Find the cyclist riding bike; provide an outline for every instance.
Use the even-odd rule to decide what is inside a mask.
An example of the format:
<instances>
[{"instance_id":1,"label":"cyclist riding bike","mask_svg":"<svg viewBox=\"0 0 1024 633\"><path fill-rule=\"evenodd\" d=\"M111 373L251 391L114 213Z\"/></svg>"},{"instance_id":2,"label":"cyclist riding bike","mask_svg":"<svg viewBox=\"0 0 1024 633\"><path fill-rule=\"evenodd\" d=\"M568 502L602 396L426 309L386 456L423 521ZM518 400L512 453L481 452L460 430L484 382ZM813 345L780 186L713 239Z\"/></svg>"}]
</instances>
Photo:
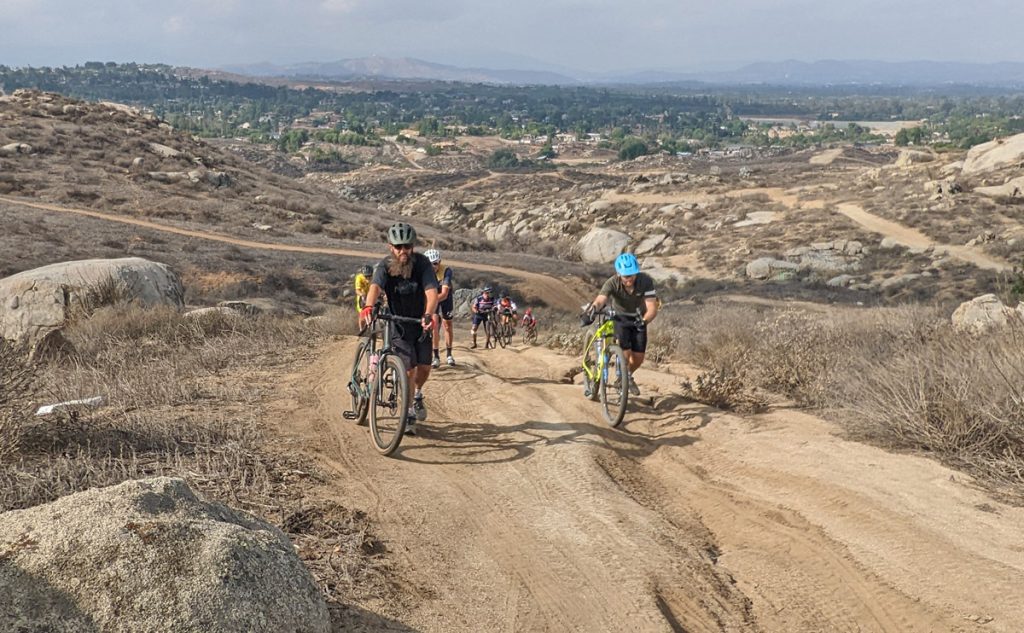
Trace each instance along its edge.
<instances>
[{"instance_id":1,"label":"cyclist riding bike","mask_svg":"<svg viewBox=\"0 0 1024 633\"><path fill-rule=\"evenodd\" d=\"M410 388L414 387L413 404L407 412L407 434L415 435L414 423L427 419L427 412L423 402L422 388L430 375L431 342L424 334L424 329L428 334L435 328L438 291L437 281L429 261L424 255L414 252L416 233L413 227L407 223L399 222L390 227L387 235L390 253L375 268L367 298L367 303L360 316L368 321L381 293L386 295L390 312L394 315L420 319L419 325L404 325L393 341L396 351L406 363Z\"/></svg>"},{"instance_id":2,"label":"cyclist riding bike","mask_svg":"<svg viewBox=\"0 0 1024 633\"><path fill-rule=\"evenodd\" d=\"M438 304L437 311L444 329L446 352L446 362L448 366L455 366L455 361L452 354L454 301L453 290L453 272L451 268L441 263L441 252L436 249L429 249L424 254L430 262L439 285ZM432 335L433 341L433 353L432 368L440 367L439 347L440 339L438 325L436 321Z\"/></svg>"},{"instance_id":3,"label":"cyclist riding bike","mask_svg":"<svg viewBox=\"0 0 1024 633\"><path fill-rule=\"evenodd\" d=\"M521 321L520 326L524 328L529 331L535 329L537 325L537 319L533 316L532 312L532 308L527 308Z\"/></svg>"},{"instance_id":4,"label":"cyclist riding bike","mask_svg":"<svg viewBox=\"0 0 1024 633\"><path fill-rule=\"evenodd\" d=\"M480 295L475 298L471 305L471 311L473 315L471 332L472 336L471 350L477 348L477 331L480 325L487 322L495 306L496 302L492 294L492 290L489 286L483 288ZM490 335L485 327L486 344L490 344Z\"/></svg>"},{"instance_id":5,"label":"cyclist riding bike","mask_svg":"<svg viewBox=\"0 0 1024 633\"><path fill-rule=\"evenodd\" d=\"M623 253L616 258L614 265L616 274L608 279L586 310L589 316L609 303L616 314L614 320L614 334L627 359L631 376L643 363L647 345L647 325L657 316L659 305L653 280L648 274L640 272L640 264L633 253ZM639 396L640 390L632 378L628 387L631 394Z\"/></svg>"},{"instance_id":6,"label":"cyclist riding bike","mask_svg":"<svg viewBox=\"0 0 1024 633\"><path fill-rule=\"evenodd\" d=\"M356 311L359 314L367 304L366 299L371 283L370 281L373 271L371 267L367 265L363 265L358 270L354 278L355 303ZM359 327L362 328L364 324L360 317Z\"/></svg>"},{"instance_id":7,"label":"cyclist riding bike","mask_svg":"<svg viewBox=\"0 0 1024 633\"><path fill-rule=\"evenodd\" d=\"M511 324L513 335L515 330L516 318L518 315L518 309L515 303L507 293L504 293L499 301L496 308L501 319L501 324Z\"/></svg>"}]
</instances>

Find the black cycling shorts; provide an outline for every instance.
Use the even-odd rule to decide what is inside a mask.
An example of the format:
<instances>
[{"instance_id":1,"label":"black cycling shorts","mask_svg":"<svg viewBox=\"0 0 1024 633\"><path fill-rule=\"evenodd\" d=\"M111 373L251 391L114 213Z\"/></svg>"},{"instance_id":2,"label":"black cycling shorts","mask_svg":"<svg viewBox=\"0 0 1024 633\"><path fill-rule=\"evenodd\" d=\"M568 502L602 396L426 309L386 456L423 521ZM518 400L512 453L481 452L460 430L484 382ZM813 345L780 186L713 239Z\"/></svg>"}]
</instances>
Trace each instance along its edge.
<instances>
[{"instance_id":1,"label":"black cycling shorts","mask_svg":"<svg viewBox=\"0 0 1024 633\"><path fill-rule=\"evenodd\" d=\"M421 329L417 328L407 327L407 332L392 338L392 345L397 354L402 358L408 370L420 365L431 365L433 351L431 338L429 334L420 341Z\"/></svg>"},{"instance_id":2,"label":"black cycling shorts","mask_svg":"<svg viewBox=\"0 0 1024 633\"><path fill-rule=\"evenodd\" d=\"M454 309L454 301L453 296L451 294L443 301L439 302L437 309L437 313L443 320L447 320L449 321L453 319Z\"/></svg>"},{"instance_id":3,"label":"black cycling shorts","mask_svg":"<svg viewBox=\"0 0 1024 633\"><path fill-rule=\"evenodd\" d=\"M626 321L615 319L613 323L615 336L619 343L620 347L624 350L640 353L645 353L647 345L647 336L646 325L639 327L633 319Z\"/></svg>"}]
</instances>

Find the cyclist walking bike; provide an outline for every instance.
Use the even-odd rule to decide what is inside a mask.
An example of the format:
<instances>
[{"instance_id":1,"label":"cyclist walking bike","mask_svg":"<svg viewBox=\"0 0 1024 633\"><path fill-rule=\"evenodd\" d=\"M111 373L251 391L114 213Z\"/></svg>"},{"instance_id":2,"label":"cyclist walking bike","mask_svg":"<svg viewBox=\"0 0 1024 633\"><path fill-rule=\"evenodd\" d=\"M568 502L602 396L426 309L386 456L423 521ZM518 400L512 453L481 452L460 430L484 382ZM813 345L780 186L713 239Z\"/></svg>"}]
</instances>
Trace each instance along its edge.
<instances>
[{"instance_id":1,"label":"cyclist walking bike","mask_svg":"<svg viewBox=\"0 0 1024 633\"><path fill-rule=\"evenodd\" d=\"M364 321L369 320L382 292L386 295L390 312L393 316L417 320L418 324L406 321L399 335L391 340L397 354L401 356L407 369L409 389L415 389L411 399L413 404L407 408L406 433L415 434L415 422L427 420L427 412L423 399L422 389L430 375L431 347L429 334L433 329L436 317L438 290L437 281L429 261L424 255L414 252L416 233L411 225L399 221L388 229L389 256L383 259L375 268L367 298L368 303L361 314Z\"/></svg>"}]
</instances>

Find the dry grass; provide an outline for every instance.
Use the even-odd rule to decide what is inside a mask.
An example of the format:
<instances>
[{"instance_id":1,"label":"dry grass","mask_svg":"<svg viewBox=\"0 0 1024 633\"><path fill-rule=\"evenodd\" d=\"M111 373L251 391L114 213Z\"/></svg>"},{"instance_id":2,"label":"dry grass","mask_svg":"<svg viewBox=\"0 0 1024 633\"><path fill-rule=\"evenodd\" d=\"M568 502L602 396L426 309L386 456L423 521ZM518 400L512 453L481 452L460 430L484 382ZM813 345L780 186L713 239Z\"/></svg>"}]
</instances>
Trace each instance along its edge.
<instances>
[{"instance_id":1,"label":"dry grass","mask_svg":"<svg viewBox=\"0 0 1024 633\"><path fill-rule=\"evenodd\" d=\"M45 366L28 367L21 352L0 346L0 501L0 512L40 504L91 487L111 485L130 479L161 475L181 476L208 497L256 514L289 532L331 603L339 604L388 594L390 585L384 547L373 537L366 517L319 498L314 491L325 480L315 465L285 438L270 433L264 417L267 403L275 395L274 382L288 367L334 333L355 328L349 311L333 313L309 323L293 318L245 318L215 313L196 320L167 309L146 309L120 303L80 312L64 333L73 346ZM26 406L11 406L34 399L34 405L101 395L107 402L99 408L73 408L42 417L27 416Z\"/></svg>"},{"instance_id":2,"label":"dry grass","mask_svg":"<svg viewBox=\"0 0 1024 633\"><path fill-rule=\"evenodd\" d=\"M1018 497L1024 494L1024 323L978 338L953 330L944 311L920 307L881 308L816 311L716 305L697 308L686 313L670 310L659 324L676 353L709 369L683 389L696 399L725 408L741 408L745 399L761 390L785 394L801 405L816 407L836 418L856 438L892 448L924 451L949 464L981 476L984 481Z\"/></svg>"}]
</instances>

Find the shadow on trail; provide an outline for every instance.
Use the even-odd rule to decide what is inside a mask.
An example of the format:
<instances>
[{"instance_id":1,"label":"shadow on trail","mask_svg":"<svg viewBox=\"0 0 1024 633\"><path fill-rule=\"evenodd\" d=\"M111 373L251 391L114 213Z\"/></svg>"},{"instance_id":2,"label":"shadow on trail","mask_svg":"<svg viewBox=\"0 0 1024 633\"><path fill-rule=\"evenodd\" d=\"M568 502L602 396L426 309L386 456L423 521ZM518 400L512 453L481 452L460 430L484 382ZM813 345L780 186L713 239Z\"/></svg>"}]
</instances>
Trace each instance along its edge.
<instances>
[{"instance_id":1,"label":"shadow on trail","mask_svg":"<svg viewBox=\"0 0 1024 633\"><path fill-rule=\"evenodd\" d=\"M403 623L365 609L355 604L330 604L329 608L332 631L392 631L400 633L418 633L420 629L413 628Z\"/></svg>"},{"instance_id":2,"label":"shadow on trail","mask_svg":"<svg viewBox=\"0 0 1024 633\"><path fill-rule=\"evenodd\" d=\"M712 418L709 412L697 411L693 417L698 417L698 424L680 427L677 419L670 430L653 436L637 434L622 428L616 429L588 422L550 422L531 420L515 425L502 425L485 422L450 423L443 426L424 425L418 428L422 445L404 444L394 457L414 463L433 464L495 464L511 462L527 458L543 447L568 444L583 445L610 451L620 456L636 459L643 458L662 447L686 447L698 440L688 433L707 425ZM427 453L422 458L416 455L421 452Z\"/></svg>"}]
</instances>

